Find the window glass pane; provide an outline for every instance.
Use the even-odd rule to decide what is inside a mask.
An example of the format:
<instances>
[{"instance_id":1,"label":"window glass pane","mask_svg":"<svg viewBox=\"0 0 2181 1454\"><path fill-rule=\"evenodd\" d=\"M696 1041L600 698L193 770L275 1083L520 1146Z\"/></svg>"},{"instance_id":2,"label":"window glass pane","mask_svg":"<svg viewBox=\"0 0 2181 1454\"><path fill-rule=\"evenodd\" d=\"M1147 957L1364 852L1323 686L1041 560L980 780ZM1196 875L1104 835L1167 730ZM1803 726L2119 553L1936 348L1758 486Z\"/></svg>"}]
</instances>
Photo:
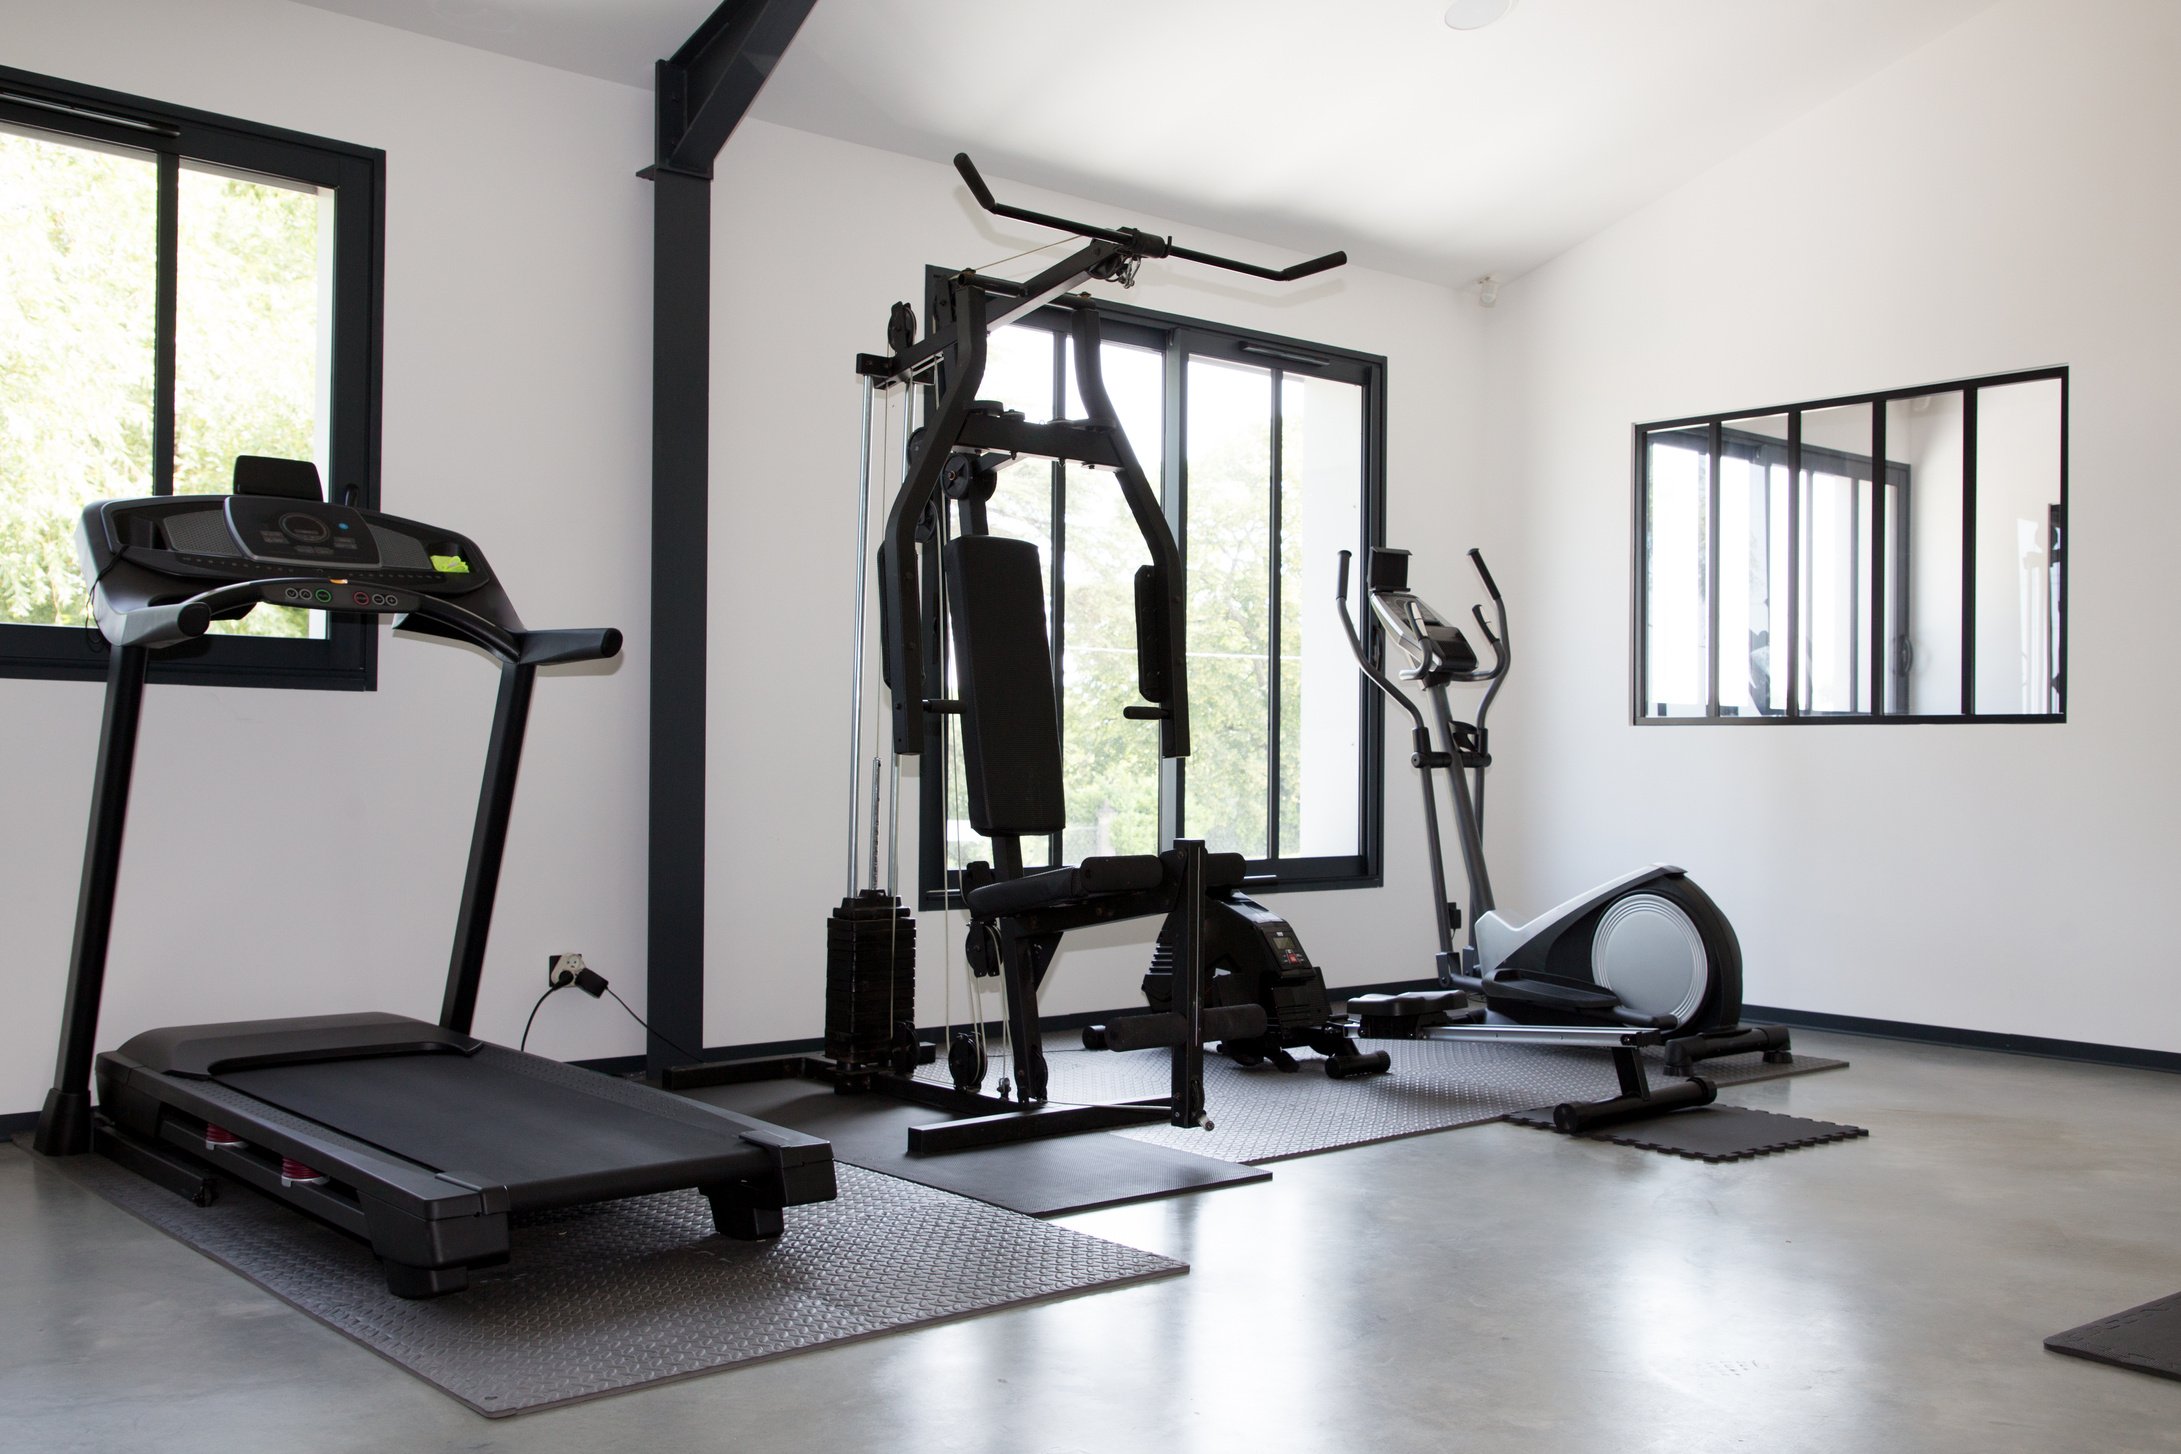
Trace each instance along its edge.
<instances>
[{"instance_id":1,"label":"window glass pane","mask_svg":"<svg viewBox=\"0 0 2181 1454\"><path fill-rule=\"evenodd\" d=\"M1028 422L1046 422L1052 418L1054 350L1055 335L1051 331L1018 323L1009 325L988 338L986 369L978 390L979 398L1003 401L1008 409L1021 411Z\"/></svg>"},{"instance_id":2,"label":"window glass pane","mask_svg":"<svg viewBox=\"0 0 2181 1454\"><path fill-rule=\"evenodd\" d=\"M76 625L88 621L88 601L72 544L82 507L95 499L150 494L156 249L156 166L147 156L0 130L0 418L0 621Z\"/></svg>"},{"instance_id":3,"label":"window glass pane","mask_svg":"<svg viewBox=\"0 0 2181 1454\"><path fill-rule=\"evenodd\" d=\"M178 179L174 487L177 493L226 493L231 486L234 458L242 453L314 460L332 496L339 499L339 483L329 479L325 424L330 364L330 261L321 251L321 234L331 240L331 194L184 163ZM324 634L326 614L261 605L240 621L213 623L215 633L294 637Z\"/></svg>"},{"instance_id":4,"label":"window glass pane","mask_svg":"<svg viewBox=\"0 0 2181 1454\"><path fill-rule=\"evenodd\" d=\"M1887 402L1889 587L1886 636L1892 656L1888 664L1888 711L1909 715L1952 715L1961 712L1963 403L1961 393L1952 391Z\"/></svg>"},{"instance_id":5,"label":"window glass pane","mask_svg":"<svg viewBox=\"0 0 2181 1454\"><path fill-rule=\"evenodd\" d=\"M1708 706L1709 593L1709 456L1706 430L1655 432L1646 441L1644 523L1645 678L1642 696L1645 716L1704 716Z\"/></svg>"},{"instance_id":6,"label":"window glass pane","mask_svg":"<svg viewBox=\"0 0 2181 1454\"><path fill-rule=\"evenodd\" d=\"M1289 374L1282 379L1281 437L1279 854L1284 857L1352 856L1358 853L1360 698L1354 660L1331 602L1339 550L1362 551L1363 389L1351 384Z\"/></svg>"},{"instance_id":7,"label":"window glass pane","mask_svg":"<svg viewBox=\"0 0 2181 1454\"><path fill-rule=\"evenodd\" d=\"M1150 556L1111 471L1068 465L1065 481L1065 540L1062 735L1068 816L1061 857L1071 863L1093 855L1154 853L1158 845L1157 724L1124 719L1122 709L1138 701L1133 579ZM1100 349L1102 376L1139 462L1157 489L1162 441L1163 358L1156 350L1106 343ZM1074 383L1072 339L1067 346L1067 416L1080 419L1085 413Z\"/></svg>"},{"instance_id":8,"label":"window glass pane","mask_svg":"<svg viewBox=\"0 0 2181 1454\"><path fill-rule=\"evenodd\" d=\"M1185 767L1184 831L1217 851L1234 851L1256 860L1267 856L1269 697L1270 498L1272 379L1270 371L1192 357L1187 363L1186 398L1188 613L1187 638L1193 752Z\"/></svg>"},{"instance_id":9,"label":"window glass pane","mask_svg":"<svg viewBox=\"0 0 2181 1454\"><path fill-rule=\"evenodd\" d=\"M2057 528L2062 461L2060 381L2054 379L1983 388L1977 391L1975 709L1980 714L2038 714L2060 711L2057 612L2052 542Z\"/></svg>"},{"instance_id":10,"label":"window glass pane","mask_svg":"<svg viewBox=\"0 0 2181 1454\"><path fill-rule=\"evenodd\" d=\"M998 470L998 485L986 511L991 535L1032 541L1038 548L1041 572L1049 600L1052 553L1051 522L1053 464L1045 459L1018 458ZM947 717L942 723L947 739L947 866L953 870L980 859L990 862L992 855L990 840L975 832L969 821L959 718ZM1022 838L1021 847L1025 868L1050 865L1050 838L1041 835ZM947 693L955 696L958 686L950 633L947 664ZM1051 397L1050 352L1048 347L1046 396ZM1048 632L1052 625L1048 606Z\"/></svg>"},{"instance_id":11,"label":"window glass pane","mask_svg":"<svg viewBox=\"0 0 2181 1454\"><path fill-rule=\"evenodd\" d=\"M1789 549L1787 448L1788 416L1775 415L1724 421L1719 496L1719 578L1720 699L1722 716L1783 715L1788 701L1785 644L1788 638L1787 558Z\"/></svg>"},{"instance_id":12,"label":"window glass pane","mask_svg":"<svg viewBox=\"0 0 2181 1454\"><path fill-rule=\"evenodd\" d=\"M1800 502L1800 611L1801 615L1800 710L1816 715L1868 711L1869 601L1871 406L1859 404L1803 412Z\"/></svg>"}]
</instances>

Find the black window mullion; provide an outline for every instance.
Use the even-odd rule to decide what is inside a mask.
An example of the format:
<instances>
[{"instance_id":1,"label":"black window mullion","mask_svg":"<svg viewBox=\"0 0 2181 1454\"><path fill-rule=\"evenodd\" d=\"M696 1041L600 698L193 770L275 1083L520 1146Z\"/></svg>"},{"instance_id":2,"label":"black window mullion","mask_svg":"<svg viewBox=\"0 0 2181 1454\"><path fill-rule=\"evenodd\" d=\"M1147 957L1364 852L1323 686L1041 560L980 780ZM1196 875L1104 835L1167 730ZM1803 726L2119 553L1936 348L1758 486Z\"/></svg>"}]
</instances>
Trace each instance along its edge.
<instances>
[{"instance_id":1,"label":"black window mullion","mask_svg":"<svg viewBox=\"0 0 2181 1454\"><path fill-rule=\"evenodd\" d=\"M173 493L175 458L176 348L178 309L178 197L179 157L171 151L161 151L156 157L156 235L152 457L151 461L153 494L165 495Z\"/></svg>"},{"instance_id":2,"label":"black window mullion","mask_svg":"<svg viewBox=\"0 0 2181 1454\"><path fill-rule=\"evenodd\" d=\"M1269 430L1268 546L1267 697L1267 804L1265 859L1273 863L1279 859L1281 742L1282 642L1281 550L1282 496L1284 483L1282 370L1271 369Z\"/></svg>"},{"instance_id":3,"label":"black window mullion","mask_svg":"<svg viewBox=\"0 0 2181 1454\"><path fill-rule=\"evenodd\" d=\"M1977 489L1978 388L1972 387L1962 390L1962 524L1960 660L1961 664L1960 711L1963 717L1975 717L1975 701L1975 548Z\"/></svg>"},{"instance_id":4,"label":"black window mullion","mask_svg":"<svg viewBox=\"0 0 2181 1454\"><path fill-rule=\"evenodd\" d=\"M1052 685L1057 733L1065 761L1067 725L1064 696L1065 606L1064 578L1066 557L1065 538L1066 470L1064 462L1055 458L1049 465L1051 558L1052 564L1049 613L1052 626ZM1067 339L1059 330L1052 331L1051 417L1061 419L1065 412L1065 366ZM1057 866L1063 863L1063 833L1048 835L1048 864Z\"/></svg>"},{"instance_id":5,"label":"black window mullion","mask_svg":"<svg viewBox=\"0 0 2181 1454\"><path fill-rule=\"evenodd\" d=\"M1796 410L1789 413L1787 451L1788 488L1787 493L1787 669L1785 714L1791 718L1802 716L1800 699L1801 681L1800 665L1803 625L1800 608L1801 490L1801 453L1802 411Z\"/></svg>"},{"instance_id":6,"label":"black window mullion","mask_svg":"<svg viewBox=\"0 0 2181 1454\"><path fill-rule=\"evenodd\" d=\"M1708 432L1707 490L1707 588L1708 620L1707 639L1708 691L1705 716L1715 719L1721 715L1721 691L1720 594L1722 587L1720 509L1722 492L1721 475L1723 424L1715 419ZM1747 675L1747 641L1739 649L1744 671Z\"/></svg>"},{"instance_id":7,"label":"black window mullion","mask_svg":"<svg viewBox=\"0 0 2181 1454\"><path fill-rule=\"evenodd\" d=\"M2063 713L2066 706L2068 659L2067 607L2069 575L2068 562L2070 458L2070 376L2064 373L2060 376L2061 412L2060 439L2060 486L2057 516L2048 545L2053 554L2047 570L2049 587L2057 586L2057 600L2048 606L2059 639L2049 647L2054 666L2053 679L2047 689L2047 709Z\"/></svg>"},{"instance_id":8,"label":"black window mullion","mask_svg":"<svg viewBox=\"0 0 2181 1454\"><path fill-rule=\"evenodd\" d=\"M1885 716L1888 669L1886 594L1891 575L1888 568L1886 510L1889 472L1886 465L1887 435L1887 404L1876 399L1871 403L1872 429L1870 477L1872 521L1869 566L1872 591L1871 618L1866 627L1868 643L1868 716Z\"/></svg>"}]
</instances>

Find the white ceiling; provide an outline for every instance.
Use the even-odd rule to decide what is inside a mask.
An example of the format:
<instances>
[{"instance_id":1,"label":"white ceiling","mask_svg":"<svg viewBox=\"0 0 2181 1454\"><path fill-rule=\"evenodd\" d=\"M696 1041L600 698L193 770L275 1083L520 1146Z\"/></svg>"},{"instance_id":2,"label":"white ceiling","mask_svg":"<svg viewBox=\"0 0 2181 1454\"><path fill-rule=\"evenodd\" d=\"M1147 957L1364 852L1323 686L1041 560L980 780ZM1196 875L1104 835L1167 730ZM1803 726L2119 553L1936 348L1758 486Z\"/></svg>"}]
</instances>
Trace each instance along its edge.
<instances>
[{"instance_id":1,"label":"white ceiling","mask_svg":"<svg viewBox=\"0 0 2181 1454\"><path fill-rule=\"evenodd\" d=\"M1451 284L1523 273L1989 6L1994 0L1521 0L1508 18L1482 32L1455 32L1440 22L1446 0L983 0L820 0L752 113L785 125L938 161L966 148L988 175L1106 200L1122 222L1131 208L1309 253L1345 246L1359 262ZM304 0L317 6L648 89L651 61L674 50L713 7L713 0Z\"/></svg>"}]
</instances>

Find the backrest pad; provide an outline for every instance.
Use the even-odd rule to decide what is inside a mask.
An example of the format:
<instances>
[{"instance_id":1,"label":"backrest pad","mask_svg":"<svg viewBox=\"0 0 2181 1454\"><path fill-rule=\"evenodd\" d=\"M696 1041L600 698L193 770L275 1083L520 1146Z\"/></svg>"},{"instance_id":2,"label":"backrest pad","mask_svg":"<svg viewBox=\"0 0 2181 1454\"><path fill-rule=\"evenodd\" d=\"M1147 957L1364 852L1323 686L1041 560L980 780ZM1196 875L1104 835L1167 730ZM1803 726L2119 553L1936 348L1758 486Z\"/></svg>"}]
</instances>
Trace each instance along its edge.
<instances>
[{"instance_id":1,"label":"backrest pad","mask_svg":"<svg viewBox=\"0 0 2181 1454\"><path fill-rule=\"evenodd\" d=\"M993 536L964 536L946 544L944 562L963 727L963 753L970 821L976 831L986 836L1054 833L1065 828L1063 777L1043 581L1037 548L1029 542Z\"/></svg>"}]
</instances>

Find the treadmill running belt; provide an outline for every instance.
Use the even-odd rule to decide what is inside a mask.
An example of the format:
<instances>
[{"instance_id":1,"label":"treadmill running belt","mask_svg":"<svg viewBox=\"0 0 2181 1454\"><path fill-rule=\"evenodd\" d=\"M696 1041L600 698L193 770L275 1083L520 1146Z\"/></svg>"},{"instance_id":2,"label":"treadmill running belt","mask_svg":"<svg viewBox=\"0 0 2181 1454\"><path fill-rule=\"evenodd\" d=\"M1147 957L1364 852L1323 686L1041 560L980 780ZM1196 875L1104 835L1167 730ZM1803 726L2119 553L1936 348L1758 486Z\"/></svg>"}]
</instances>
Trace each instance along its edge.
<instances>
[{"instance_id":1,"label":"treadmill running belt","mask_svg":"<svg viewBox=\"0 0 2181 1454\"><path fill-rule=\"evenodd\" d=\"M600 1183L636 1180L618 1194L634 1194L753 1173L768 1164L763 1149L744 1142L733 1123L718 1127L626 1103L613 1092L639 1089L605 1078L596 1092L574 1078L596 1074L544 1063L568 1076L536 1074L509 1052L488 1046L476 1056L406 1055L249 1069L219 1075L219 1083L470 1184L507 1187L516 1208L549 1206L597 1195ZM647 1167L661 1175L640 1177Z\"/></svg>"}]
</instances>

